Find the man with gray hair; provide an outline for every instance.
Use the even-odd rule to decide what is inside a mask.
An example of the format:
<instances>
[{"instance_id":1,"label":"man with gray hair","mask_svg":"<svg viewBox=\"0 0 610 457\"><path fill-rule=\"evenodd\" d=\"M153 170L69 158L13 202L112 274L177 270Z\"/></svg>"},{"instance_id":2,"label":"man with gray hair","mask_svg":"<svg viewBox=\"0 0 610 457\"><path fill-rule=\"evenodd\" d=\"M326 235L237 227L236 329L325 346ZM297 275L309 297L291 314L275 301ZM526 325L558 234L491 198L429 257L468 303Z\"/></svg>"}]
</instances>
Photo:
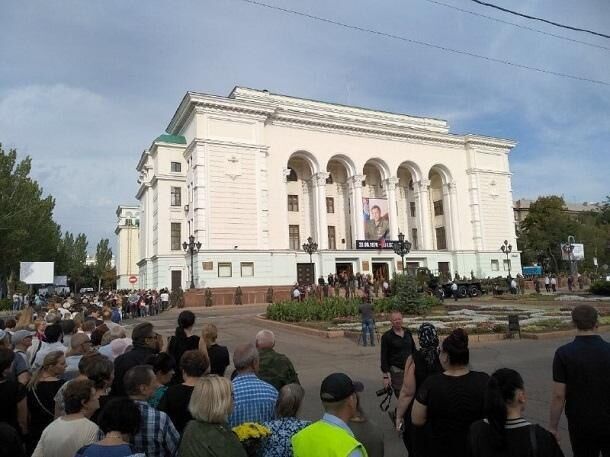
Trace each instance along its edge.
<instances>
[{"instance_id":1,"label":"man with gray hair","mask_svg":"<svg viewBox=\"0 0 610 457\"><path fill-rule=\"evenodd\" d=\"M246 422L254 422L261 423L272 420L274 416L274 409L278 394L277 388L258 378L256 374L259 368L259 355L255 345L250 343L237 346L234 352L233 361L237 373L232 382L233 386L234 402L233 411L228 420L230 426L234 427Z\"/></svg>"},{"instance_id":2,"label":"man with gray hair","mask_svg":"<svg viewBox=\"0 0 610 457\"><path fill-rule=\"evenodd\" d=\"M298 376L292 363L286 355L279 353L274 350L275 342L275 337L273 332L269 330L260 330L256 336L256 344L259 354L259 364L258 377L272 385L279 391L283 386L293 383L300 384Z\"/></svg>"}]
</instances>

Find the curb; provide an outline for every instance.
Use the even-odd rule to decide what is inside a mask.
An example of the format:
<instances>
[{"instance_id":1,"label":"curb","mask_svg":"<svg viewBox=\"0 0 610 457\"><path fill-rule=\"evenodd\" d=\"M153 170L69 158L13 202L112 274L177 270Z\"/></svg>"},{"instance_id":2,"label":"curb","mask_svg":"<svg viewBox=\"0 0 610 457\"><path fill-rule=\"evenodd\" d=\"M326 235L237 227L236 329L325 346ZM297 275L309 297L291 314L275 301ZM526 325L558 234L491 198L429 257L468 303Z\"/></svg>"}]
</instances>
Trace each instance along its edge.
<instances>
[{"instance_id":1,"label":"curb","mask_svg":"<svg viewBox=\"0 0 610 457\"><path fill-rule=\"evenodd\" d=\"M577 329L572 329L570 330L537 333L521 332L521 339L545 340L565 337L570 336L577 336ZM597 330L600 332L610 331L610 325L606 325L602 326L599 326Z\"/></svg>"},{"instance_id":2,"label":"curb","mask_svg":"<svg viewBox=\"0 0 610 457\"><path fill-rule=\"evenodd\" d=\"M515 337L511 338L506 333L474 334L468 334L469 343L483 343L508 340L526 339L535 340L545 340L556 339L571 336L575 336L578 332L574 329L569 330L538 333L521 332L520 338ZM288 329L300 333L318 337L331 339L344 337L351 339L358 338L361 332L348 330L339 330L327 331L314 329L284 322L268 320L263 314L259 314L254 318L265 323L266 326L282 329ZM610 331L610 325L605 325L598 328L598 332L603 332Z\"/></svg>"}]
</instances>

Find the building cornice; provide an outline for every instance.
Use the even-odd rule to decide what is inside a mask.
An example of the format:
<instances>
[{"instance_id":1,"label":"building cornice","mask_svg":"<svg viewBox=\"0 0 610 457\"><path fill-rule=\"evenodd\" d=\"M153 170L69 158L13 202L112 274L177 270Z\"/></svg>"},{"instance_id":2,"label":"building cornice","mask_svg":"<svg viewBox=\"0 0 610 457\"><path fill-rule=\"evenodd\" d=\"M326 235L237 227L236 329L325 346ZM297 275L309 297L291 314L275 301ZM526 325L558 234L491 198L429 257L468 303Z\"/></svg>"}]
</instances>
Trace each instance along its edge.
<instances>
[{"instance_id":1,"label":"building cornice","mask_svg":"<svg viewBox=\"0 0 610 457\"><path fill-rule=\"evenodd\" d=\"M490 151L506 153L517 144L511 140L475 135L458 135L450 133L446 121L429 118L420 118L407 115L390 113L272 94L238 87L227 97L188 92L183 99L166 130L169 134L180 134L186 122L197 112L213 112L238 113L242 115L260 117L268 125L288 126L298 128L340 132L355 135L363 135L403 141L460 148L469 147L484 148ZM193 143L183 152L186 156Z\"/></svg>"},{"instance_id":2,"label":"building cornice","mask_svg":"<svg viewBox=\"0 0 610 457\"><path fill-rule=\"evenodd\" d=\"M198 93L190 91L186 93L168 126L166 132L172 134L179 134L188 119L195 109L206 110L236 112L265 117L269 116L275 110L274 106L231 99L226 97Z\"/></svg>"}]
</instances>

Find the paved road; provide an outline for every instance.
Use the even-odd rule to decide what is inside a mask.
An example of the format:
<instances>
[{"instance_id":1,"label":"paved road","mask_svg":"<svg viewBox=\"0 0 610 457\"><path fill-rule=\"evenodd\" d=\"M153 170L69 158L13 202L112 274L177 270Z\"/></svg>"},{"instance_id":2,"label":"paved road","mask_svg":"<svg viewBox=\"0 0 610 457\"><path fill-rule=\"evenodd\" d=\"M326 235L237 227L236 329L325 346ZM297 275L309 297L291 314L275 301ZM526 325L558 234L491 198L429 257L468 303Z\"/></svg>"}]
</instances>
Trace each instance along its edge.
<instances>
[{"instance_id":1,"label":"paved road","mask_svg":"<svg viewBox=\"0 0 610 457\"><path fill-rule=\"evenodd\" d=\"M406 454L400 438L393 431L387 415L380 412L377 406L379 402L374 392L381 387L378 346L364 348L345 338L327 339L305 335L289 330L274 330L276 337L276 349L290 357L298 371L301 382L307 392L302 412L304 418L313 420L321 416L322 410L318 395L320 382L328 374L335 371L342 371L365 384L365 391L362 396L364 409L371 419L381 427L385 435L386 456L400 456ZM527 418L544 426L548 423L549 400L552 381L551 373L552 359L555 349L561 344L568 342L570 338L543 341L517 340L494 342L473 347L471 351L471 364L473 369L490 373L503 366L517 369L524 377L528 398ZM219 343L228 346L230 351L239 343L253 340L257 331L261 329L260 322L255 319L256 314L264 311L264 306L249 305L241 307L223 307L193 310L198 316L195 327L198 332L203 322L214 322L219 330ZM160 332L166 335L173 334L178 310L172 310L162 315L151 318ZM571 456L565 420L562 418L562 446L566 456Z\"/></svg>"}]
</instances>

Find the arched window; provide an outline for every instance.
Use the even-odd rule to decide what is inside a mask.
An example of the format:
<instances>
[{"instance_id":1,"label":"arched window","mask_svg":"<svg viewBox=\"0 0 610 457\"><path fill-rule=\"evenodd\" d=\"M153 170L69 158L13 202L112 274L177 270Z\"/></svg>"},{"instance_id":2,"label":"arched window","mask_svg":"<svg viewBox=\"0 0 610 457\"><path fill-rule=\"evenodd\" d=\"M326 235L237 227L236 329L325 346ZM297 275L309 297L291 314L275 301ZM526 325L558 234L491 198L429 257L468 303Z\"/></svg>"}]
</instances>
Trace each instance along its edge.
<instances>
[{"instance_id":1,"label":"arched window","mask_svg":"<svg viewBox=\"0 0 610 457\"><path fill-rule=\"evenodd\" d=\"M289 167L290 172L287 178L287 182L288 181L296 182L298 179L298 177L294 169L293 169Z\"/></svg>"}]
</instances>

